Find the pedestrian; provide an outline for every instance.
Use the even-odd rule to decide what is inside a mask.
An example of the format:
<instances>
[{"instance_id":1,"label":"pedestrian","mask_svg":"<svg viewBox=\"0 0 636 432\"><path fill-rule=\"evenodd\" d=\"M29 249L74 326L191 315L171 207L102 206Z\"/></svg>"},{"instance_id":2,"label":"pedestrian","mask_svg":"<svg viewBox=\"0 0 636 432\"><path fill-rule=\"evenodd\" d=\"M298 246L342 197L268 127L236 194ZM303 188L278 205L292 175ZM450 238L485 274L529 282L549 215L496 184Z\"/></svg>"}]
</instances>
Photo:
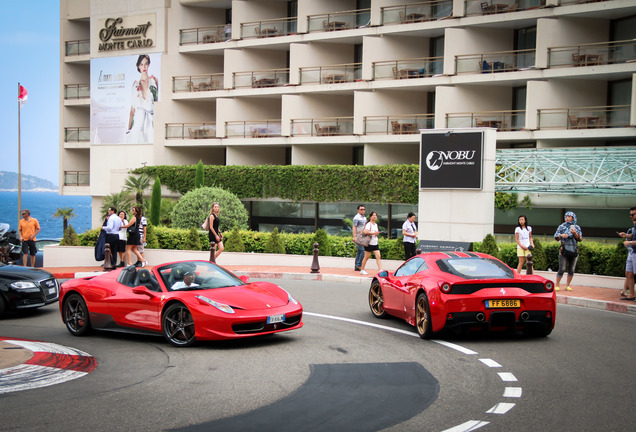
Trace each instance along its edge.
<instances>
[{"instance_id":1,"label":"pedestrian","mask_svg":"<svg viewBox=\"0 0 636 432\"><path fill-rule=\"evenodd\" d=\"M366 210L364 205L358 205L357 210L357 214L354 216L352 226L353 240L355 244L358 232L362 232L367 222L365 215ZM356 243L357 250L356 253L354 265L354 271L361 271L362 262L364 257L364 246Z\"/></svg>"},{"instance_id":2,"label":"pedestrian","mask_svg":"<svg viewBox=\"0 0 636 432\"><path fill-rule=\"evenodd\" d=\"M381 259L381 255L378 244L378 237L379 229L377 223L377 213L373 211L369 216L369 222L364 226L363 233L372 236L368 246L364 246L365 254L361 267L360 274L365 275L369 274L365 270L366 264L372 254L374 255L376 260L379 271L382 271Z\"/></svg>"},{"instance_id":3,"label":"pedestrian","mask_svg":"<svg viewBox=\"0 0 636 432\"><path fill-rule=\"evenodd\" d=\"M210 211L209 218L209 227L208 236L210 242L215 242L215 262L224 249L222 232L221 234L220 230L220 221L219 217L220 209L220 205L218 202L214 202Z\"/></svg>"},{"instance_id":4,"label":"pedestrian","mask_svg":"<svg viewBox=\"0 0 636 432\"><path fill-rule=\"evenodd\" d=\"M416 255L416 244L418 233L415 223L416 216L413 212L409 212L406 220L403 224L402 229L403 239L403 243L405 254L405 261L412 257Z\"/></svg>"},{"instance_id":5,"label":"pedestrian","mask_svg":"<svg viewBox=\"0 0 636 432\"><path fill-rule=\"evenodd\" d=\"M128 223L127 219L127 215L125 211L121 210L118 214L122 222L122 226L119 231L118 251L120 259L120 266L123 266L123 264L126 260L125 258L125 254L127 239L127 232L124 226Z\"/></svg>"},{"instance_id":6,"label":"pedestrian","mask_svg":"<svg viewBox=\"0 0 636 432\"><path fill-rule=\"evenodd\" d=\"M121 220L118 215L116 207L111 206L108 209L107 217L108 216L107 222L105 226L102 226L102 230L106 231L106 243L108 243L110 247L111 255L111 261L112 267L116 267L117 263L117 253L119 249L119 230L121 227Z\"/></svg>"},{"instance_id":7,"label":"pedestrian","mask_svg":"<svg viewBox=\"0 0 636 432\"><path fill-rule=\"evenodd\" d=\"M573 212L569 211L564 215L565 222L558 227L554 235L555 240L560 241L561 245L559 252L559 269L557 273L555 291L560 290L560 282L567 267L568 274L567 278L566 291L572 291L571 283L578 258L578 242L582 241L582 233L581 229L577 224L577 220L576 216Z\"/></svg>"},{"instance_id":8,"label":"pedestrian","mask_svg":"<svg viewBox=\"0 0 636 432\"><path fill-rule=\"evenodd\" d=\"M145 261L145 255L144 253L146 244L147 226L147 219L142 215L140 219L139 230L140 239L140 243L137 247L138 251L142 257L142 261L138 260L135 264L136 267L141 267L143 261Z\"/></svg>"},{"instance_id":9,"label":"pedestrian","mask_svg":"<svg viewBox=\"0 0 636 432\"><path fill-rule=\"evenodd\" d=\"M625 297L621 298L621 300L636 300L634 273L636 272L636 240L634 237L634 233L636 233L636 207L631 207L629 213L631 219L634 224L631 234L623 232L619 233L620 236L626 239L624 242L624 246L631 250L631 253L628 253L628 257L626 263L626 283L625 287L628 291Z\"/></svg>"},{"instance_id":10,"label":"pedestrian","mask_svg":"<svg viewBox=\"0 0 636 432\"><path fill-rule=\"evenodd\" d=\"M534 249L534 245L532 237L532 227L528 225L527 217L521 214L518 218L518 225L515 229L515 238L517 245L517 252L518 260L517 273L521 274L521 271L528 255L532 255L532 250Z\"/></svg>"},{"instance_id":11,"label":"pedestrian","mask_svg":"<svg viewBox=\"0 0 636 432\"><path fill-rule=\"evenodd\" d=\"M141 267L145 267L147 263L138 251L137 247L140 243L139 227L142 214L141 206L134 205L131 211L132 215L130 220L124 227L128 232L128 238L126 246L126 253L127 261L126 265L129 265L131 261L131 255L133 252L141 263Z\"/></svg>"},{"instance_id":12,"label":"pedestrian","mask_svg":"<svg viewBox=\"0 0 636 432\"><path fill-rule=\"evenodd\" d=\"M30 255L30 261L31 267L35 267L35 260L37 251L36 242L36 235L40 232L40 228L38 220L30 216L30 209L23 209L21 213L22 218L19 222L18 229L19 235L19 239L22 243L23 261L23 266L26 267L28 255Z\"/></svg>"}]
</instances>

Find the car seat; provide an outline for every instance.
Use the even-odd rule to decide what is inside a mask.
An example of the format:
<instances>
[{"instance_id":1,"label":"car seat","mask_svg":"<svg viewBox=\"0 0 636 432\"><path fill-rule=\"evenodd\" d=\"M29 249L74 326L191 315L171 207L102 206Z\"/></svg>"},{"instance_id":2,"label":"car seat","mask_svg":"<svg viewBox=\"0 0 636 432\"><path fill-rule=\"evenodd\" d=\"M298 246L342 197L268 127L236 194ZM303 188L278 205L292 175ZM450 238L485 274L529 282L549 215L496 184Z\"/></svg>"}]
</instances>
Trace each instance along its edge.
<instances>
[{"instance_id":1,"label":"car seat","mask_svg":"<svg viewBox=\"0 0 636 432\"><path fill-rule=\"evenodd\" d=\"M183 277L187 270L184 266L175 266L175 267L171 269L170 274L168 280L168 287L172 287L175 283L183 280Z\"/></svg>"},{"instance_id":2,"label":"car seat","mask_svg":"<svg viewBox=\"0 0 636 432\"><path fill-rule=\"evenodd\" d=\"M137 271L137 276L135 281L134 286L144 286L152 291L161 291L158 283L154 277L149 270L145 269L141 269Z\"/></svg>"},{"instance_id":3,"label":"car seat","mask_svg":"<svg viewBox=\"0 0 636 432\"><path fill-rule=\"evenodd\" d=\"M134 282L136 278L136 271L137 269L133 266L129 266L125 268L124 268L118 278L118 282L124 285L131 286L135 286Z\"/></svg>"}]
</instances>

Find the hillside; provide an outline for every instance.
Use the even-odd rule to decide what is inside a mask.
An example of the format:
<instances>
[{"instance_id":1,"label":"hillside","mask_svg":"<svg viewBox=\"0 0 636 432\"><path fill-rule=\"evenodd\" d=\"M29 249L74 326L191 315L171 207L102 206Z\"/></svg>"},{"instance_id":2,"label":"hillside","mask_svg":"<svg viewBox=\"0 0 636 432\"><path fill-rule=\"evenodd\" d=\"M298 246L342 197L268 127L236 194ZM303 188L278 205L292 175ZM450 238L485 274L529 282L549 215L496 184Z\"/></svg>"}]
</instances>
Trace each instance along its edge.
<instances>
[{"instance_id":1,"label":"hillside","mask_svg":"<svg viewBox=\"0 0 636 432\"><path fill-rule=\"evenodd\" d=\"M22 174L22 191L43 190L57 191L59 187L48 180L33 176ZM17 179L18 177L16 172L0 171L0 190L17 190Z\"/></svg>"}]
</instances>

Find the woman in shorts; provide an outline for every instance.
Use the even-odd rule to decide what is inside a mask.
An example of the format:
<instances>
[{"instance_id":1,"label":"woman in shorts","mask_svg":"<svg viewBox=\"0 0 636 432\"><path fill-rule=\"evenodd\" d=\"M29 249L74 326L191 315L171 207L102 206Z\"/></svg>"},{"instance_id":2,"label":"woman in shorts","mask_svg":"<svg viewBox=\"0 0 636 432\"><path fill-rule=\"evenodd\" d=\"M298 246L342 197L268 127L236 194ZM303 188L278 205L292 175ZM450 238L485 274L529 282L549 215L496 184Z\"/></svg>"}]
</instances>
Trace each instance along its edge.
<instances>
[{"instance_id":1,"label":"woman in shorts","mask_svg":"<svg viewBox=\"0 0 636 432\"><path fill-rule=\"evenodd\" d=\"M360 274L365 275L369 274L365 270L366 264L372 254L374 255L376 260L379 271L382 271L381 260L381 256L378 244L378 237L379 229L377 223L377 212L371 212L369 218L369 222L364 226L363 233L371 236L371 241L370 239L369 245L364 247L365 251L365 255L361 267Z\"/></svg>"},{"instance_id":2,"label":"woman in shorts","mask_svg":"<svg viewBox=\"0 0 636 432\"><path fill-rule=\"evenodd\" d=\"M517 245L517 254L519 261L516 272L520 274L527 256L532 254L531 251L534 247L532 236L532 228L527 225L527 217L521 214L518 218L518 225L515 230L515 237Z\"/></svg>"}]
</instances>

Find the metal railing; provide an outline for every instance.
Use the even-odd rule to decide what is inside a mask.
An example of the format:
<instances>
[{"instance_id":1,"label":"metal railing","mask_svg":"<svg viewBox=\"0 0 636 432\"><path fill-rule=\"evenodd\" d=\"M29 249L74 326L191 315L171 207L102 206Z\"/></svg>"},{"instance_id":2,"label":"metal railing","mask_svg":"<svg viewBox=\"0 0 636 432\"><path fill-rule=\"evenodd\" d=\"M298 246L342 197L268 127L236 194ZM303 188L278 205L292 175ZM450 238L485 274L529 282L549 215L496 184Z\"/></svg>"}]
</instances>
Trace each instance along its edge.
<instances>
[{"instance_id":1,"label":"metal railing","mask_svg":"<svg viewBox=\"0 0 636 432\"><path fill-rule=\"evenodd\" d=\"M65 142L86 142L90 141L90 127L71 127L63 129L65 134L64 139Z\"/></svg>"},{"instance_id":2,"label":"metal railing","mask_svg":"<svg viewBox=\"0 0 636 432\"><path fill-rule=\"evenodd\" d=\"M90 171L64 171L64 186L90 186Z\"/></svg>"},{"instance_id":3,"label":"metal railing","mask_svg":"<svg viewBox=\"0 0 636 432\"><path fill-rule=\"evenodd\" d=\"M283 18L241 23L241 38L245 39L250 38L263 38L289 35L297 33L297 20L296 16L291 18Z\"/></svg>"},{"instance_id":4,"label":"metal railing","mask_svg":"<svg viewBox=\"0 0 636 432\"><path fill-rule=\"evenodd\" d=\"M435 114L414 114L412 115L384 116L364 116L364 122L365 134L418 134L420 129L434 129Z\"/></svg>"},{"instance_id":5,"label":"metal railing","mask_svg":"<svg viewBox=\"0 0 636 432\"><path fill-rule=\"evenodd\" d=\"M249 137L254 138L277 137L281 136L281 120L257 120L255 121L231 121L225 122L225 136L229 138L234 137L241 137L245 138Z\"/></svg>"},{"instance_id":6,"label":"metal railing","mask_svg":"<svg viewBox=\"0 0 636 432\"><path fill-rule=\"evenodd\" d=\"M204 122L202 123L167 123L165 127L165 139L209 139L216 138L216 126L215 122Z\"/></svg>"},{"instance_id":7,"label":"metal railing","mask_svg":"<svg viewBox=\"0 0 636 432\"><path fill-rule=\"evenodd\" d=\"M430 1L385 7L381 7L382 24L400 24L422 22L441 19L452 16L453 8L453 0L437 0L435 1Z\"/></svg>"},{"instance_id":8,"label":"metal railing","mask_svg":"<svg viewBox=\"0 0 636 432\"><path fill-rule=\"evenodd\" d=\"M301 136L305 135L314 136L328 136L353 135L353 117L323 117L325 118L302 119L295 119L291 120L291 136Z\"/></svg>"},{"instance_id":9,"label":"metal railing","mask_svg":"<svg viewBox=\"0 0 636 432\"><path fill-rule=\"evenodd\" d=\"M546 0L466 0L466 16L477 15L486 15L513 12L546 7Z\"/></svg>"},{"instance_id":10,"label":"metal railing","mask_svg":"<svg viewBox=\"0 0 636 432\"><path fill-rule=\"evenodd\" d=\"M352 63L348 64L333 65L314 67L300 67L300 84L332 84L352 82L361 78L362 63Z\"/></svg>"},{"instance_id":11,"label":"metal railing","mask_svg":"<svg viewBox=\"0 0 636 432\"><path fill-rule=\"evenodd\" d=\"M455 55L456 69L456 74L469 73L494 73L515 71L534 68L535 64L535 57L536 51L533 49L519 50L463 55Z\"/></svg>"},{"instance_id":12,"label":"metal railing","mask_svg":"<svg viewBox=\"0 0 636 432\"><path fill-rule=\"evenodd\" d=\"M223 73L216 73L214 74L186 76L174 76L172 90L174 92L192 92L218 90L222 88L223 78Z\"/></svg>"},{"instance_id":13,"label":"metal railing","mask_svg":"<svg viewBox=\"0 0 636 432\"><path fill-rule=\"evenodd\" d=\"M373 79L408 79L429 77L443 73L443 57L430 57L428 58L419 58L400 60L373 62Z\"/></svg>"},{"instance_id":14,"label":"metal railing","mask_svg":"<svg viewBox=\"0 0 636 432\"><path fill-rule=\"evenodd\" d=\"M214 43L228 41L232 39L232 29L231 24L224 24L226 25L221 25L205 27L182 29L179 32L179 45L201 44Z\"/></svg>"},{"instance_id":15,"label":"metal railing","mask_svg":"<svg viewBox=\"0 0 636 432\"><path fill-rule=\"evenodd\" d=\"M71 99L90 98L90 84L70 84L64 86L64 99Z\"/></svg>"},{"instance_id":16,"label":"metal railing","mask_svg":"<svg viewBox=\"0 0 636 432\"><path fill-rule=\"evenodd\" d=\"M289 83L289 68L282 68L280 69L274 69L233 73L233 88L240 88L249 87L256 88L261 88L281 86L285 85Z\"/></svg>"},{"instance_id":17,"label":"metal railing","mask_svg":"<svg viewBox=\"0 0 636 432\"><path fill-rule=\"evenodd\" d=\"M614 106L597 106L587 107L565 108L538 109L538 129L589 129L630 127L630 105L616 105Z\"/></svg>"},{"instance_id":18,"label":"metal railing","mask_svg":"<svg viewBox=\"0 0 636 432\"><path fill-rule=\"evenodd\" d=\"M65 44L65 56L79 55L83 55L90 54L90 40L78 40L76 41L67 41Z\"/></svg>"},{"instance_id":19,"label":"metal railing","mask_svg":"<svg viewBox=\"0 0 636 432\"><path fill-rule=\"evenodd\" d=\"M617 41L593 43L570 46L552 47L548 47L548 67L579 66L586 66L632 62L636 60L636 40L625 40L621 41Z\"/></svg>"},{"instance_id":20,"label":"metal railing","mask_svg":"<svg viewBox=\"0 0 636 432\"><path fill-rule=\"evenodd\" d=\"M451 128L490 127L501 131L518 131L525 128L525 110L505 110L503 111L489 111L465 113L452 113L446 114L446 127Z\"/></svg>"},{"instance_id":21,"label":"metal railing","mask_svg":"<svg viewBox=\"0 0 636 432\"><path fill-rule=\"evenodd\" d=\"M307 17L308 23L307 27L309 32L328 31L333 31L360 28L369 26L370 22L370 9L361 9L355 10L343 11L325 14L311 15Z\"/></svg>"},{"instance_id":22,"label":"metal railing","mask_svg":"<svg viewBox=\"0 0 636 432\"><path fill-rule=\"evenodd\" d=\"M608 0L561 0L560 3L562 6L565 5L579 4L590 3L599 2L610 1Z\"/></svg>"}]
</instances>

